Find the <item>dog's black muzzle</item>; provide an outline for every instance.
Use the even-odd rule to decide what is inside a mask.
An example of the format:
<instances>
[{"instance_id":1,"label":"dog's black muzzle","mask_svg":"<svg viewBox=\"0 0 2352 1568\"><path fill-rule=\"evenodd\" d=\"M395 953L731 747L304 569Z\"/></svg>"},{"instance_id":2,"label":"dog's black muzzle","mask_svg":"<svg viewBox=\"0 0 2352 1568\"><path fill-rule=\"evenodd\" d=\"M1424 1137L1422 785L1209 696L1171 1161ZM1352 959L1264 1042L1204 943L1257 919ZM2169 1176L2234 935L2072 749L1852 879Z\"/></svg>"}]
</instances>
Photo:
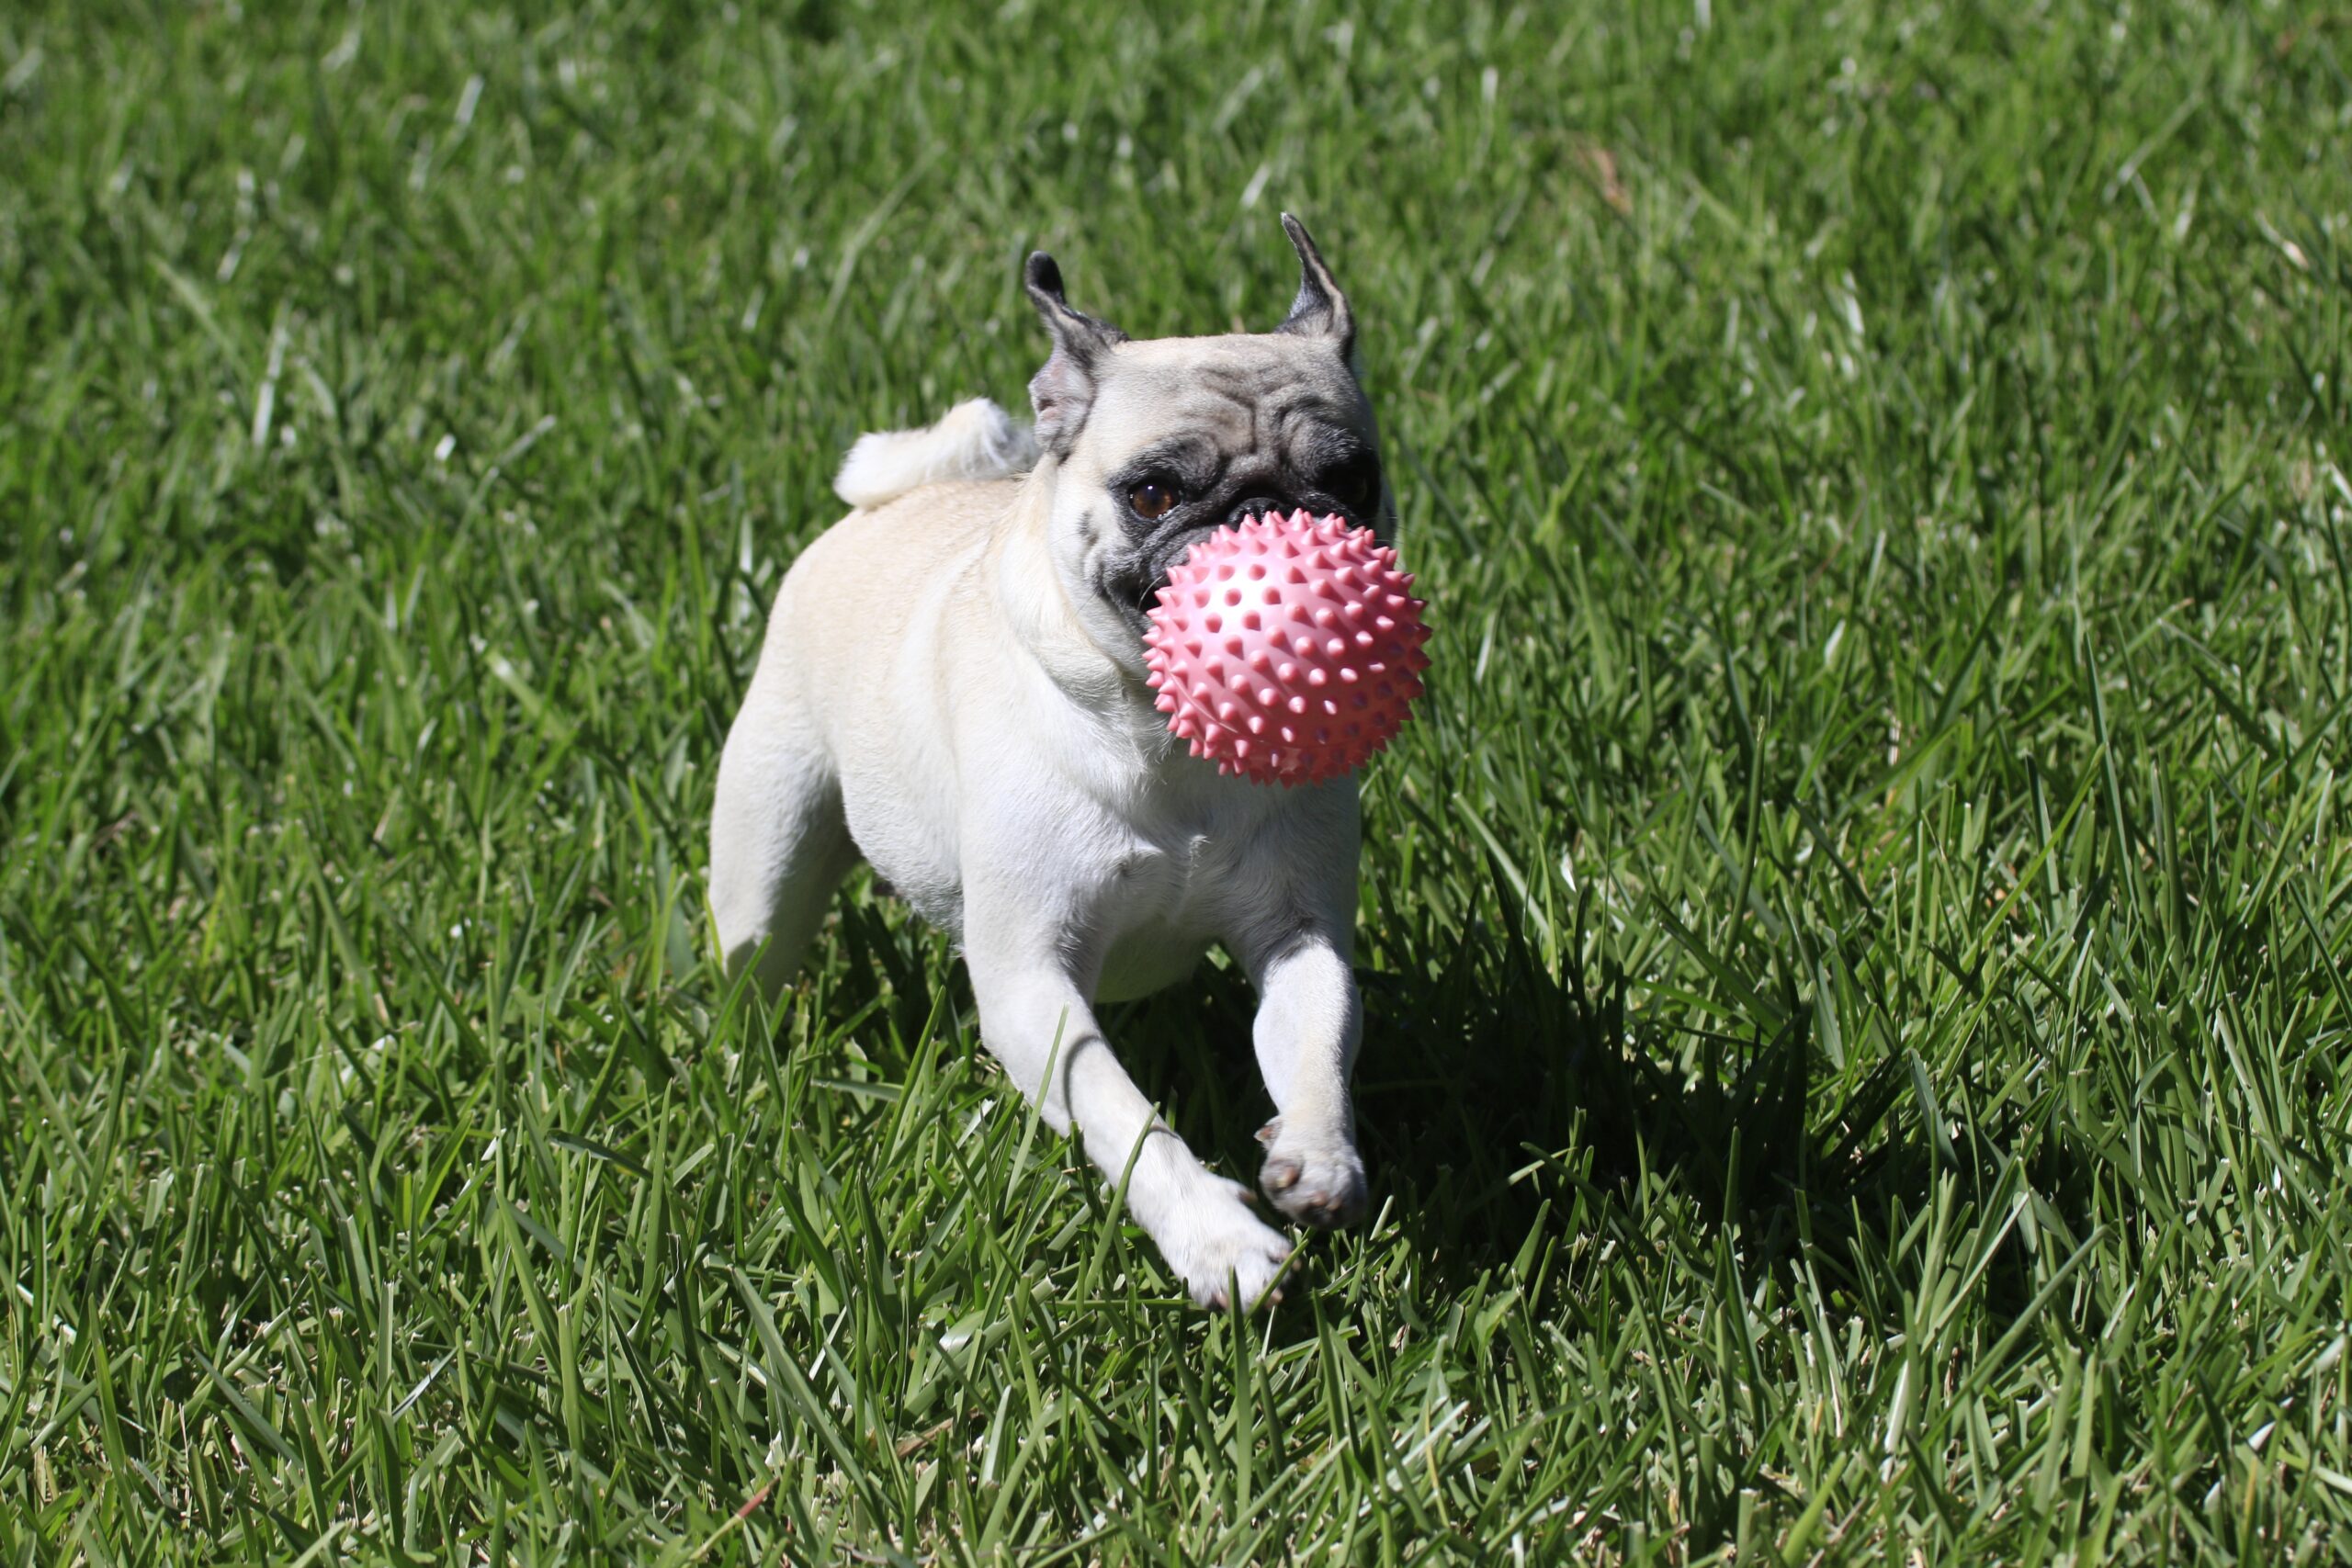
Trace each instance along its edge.
<instances>
[{"instance_id":1,"label":"dog's black muzzle","mask_svg":"<svg viewBox=\"0 0 2352 1568\"><path fill-rule=\"evenodd\" d=\"M1232 505L1222 522L1194 522L1172 528L1145 542L1128 570L1113 576L1103 587L1141 632L1150 611L1158 604L1158 592L1193 545L1212 536L1219 526L1238 527L1249 522L1289 514L1304 504L1283 496L1265 494L1246 497ZM1306 509L1317 515L1337 514L1351 527L1363 526L1351 512L1327 502L1320 511L1310 505Z\"/></svg>"}]
</instances>

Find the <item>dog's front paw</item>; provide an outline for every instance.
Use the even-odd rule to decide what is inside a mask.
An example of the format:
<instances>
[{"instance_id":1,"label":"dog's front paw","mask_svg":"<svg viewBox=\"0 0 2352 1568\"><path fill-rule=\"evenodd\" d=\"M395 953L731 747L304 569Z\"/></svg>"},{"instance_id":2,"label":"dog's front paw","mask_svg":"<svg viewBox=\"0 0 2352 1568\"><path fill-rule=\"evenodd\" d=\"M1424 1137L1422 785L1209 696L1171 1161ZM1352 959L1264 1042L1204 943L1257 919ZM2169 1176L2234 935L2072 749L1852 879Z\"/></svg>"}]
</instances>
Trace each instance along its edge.
<instances>
[{"instance_id":1,"label":"dog's front paw","mask_svg":"<svg viewBox=\"0 0 2352 1568\"><path fill-rule=\"evenodd\" d=\"M1159 1239L1163 1255L1198 1304L1223 1309L1238 1298L1246 1310L1265 1298L1291 1253L1289 1242L1251 1213L1246 1189L1233 1182L1211 1177L1183 1212L1174 1216Z\"/></svg>"},{"instance_id":2,"label":"dog's front paw","mask_svg":"<svg viewBox=\"0 0 2352 1568\"><path fill-rule=\"evenodd\" d=\"M1268 1150L1260 1176L1261 1189L1283 1214L1300 1224L1323 1229L1351 1224L1363 1218L1368 1190L1361 1156L1343 1133L1317 1138L1290 1136L1278 1115L1258 1135Z\"/></svg>"}]
</instances>

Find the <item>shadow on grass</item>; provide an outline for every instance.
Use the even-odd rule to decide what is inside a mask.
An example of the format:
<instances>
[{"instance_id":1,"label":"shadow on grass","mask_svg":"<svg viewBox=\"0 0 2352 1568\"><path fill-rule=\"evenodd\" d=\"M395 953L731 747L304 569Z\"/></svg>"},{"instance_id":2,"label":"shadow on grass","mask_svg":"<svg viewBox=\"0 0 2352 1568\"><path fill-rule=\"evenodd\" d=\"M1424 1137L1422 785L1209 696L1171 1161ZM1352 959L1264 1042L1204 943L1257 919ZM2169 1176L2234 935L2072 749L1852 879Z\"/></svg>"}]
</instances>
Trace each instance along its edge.
<instances>
[{"instance_id":1,"label":"shadow on grass","mask_svg":"<svg viewBox=\"0 0 2352 1568\"><path fill-rule=\"evenodd\" d=\"M1652 1171L1686 1191L1706 1222L1787 1229L1780 1214L1808 1190L1820 1194L1816 1173L1849 1157L1823 1148L1807 1124L1810 1042L1802 1024L1760 1045L1718 1037L1704 1041L1694 1070L1685 1073L1629 1042L1623 980L1550 973L1513 933L1477 923L1458 932L1453 947L1418 974L1360 973L1368 1024L1354 1085L1361 1143L1378 1207L1387 1205L1431 1284L1454 1288L1512 1258L1541 1218L1550 1181L1524 1179L1531 1168L1572 1164L1605 1204ZM1254 1132L1270 1111L1249 1053L1252 996L1238 974L1205 970L1193 987L1121 1008L1105 1024L1148 1094L1174 1108L1177 1128L1204 1156L1219 1155L1229 1172L1255 1176Z\"/></svg>"},{"instance_id":2,"label":"shadow on grass","mask_svg":"<svg viewBox=\"0 0 2352 1568\"><path fill-rule=\"evenodd\" d=\"M1784 1025L1742 1037L1629 1021L1623 976L1550 970L1510 927L1478 922L1419 973L1363 973L1367 1035L1355 1082L1360 1135L1374 1192L1433 1291L1458 1291L1518 1256L1537 1226L1604 1225L1636 1255L1659 1249L1643 1211L1662 1193L1684 1205L1679 1246L1698 1249L1726 1226L1736 1231L1744 1269L1779 1272L1792 1289L1801 1269L1874 1318L1899 1300L1876 1275L1908 1248L1903 1234L1930 1203L1939 1177L1955 1177L1962 1199L1992 1201L2009 1149L2037 1145L2030 1182L2062 1205L2083 1175L2075 1150L2030 1136L2015 1106L1984 1123L1964 1103L1939 1106L1907 1055L1890 1055L1858 1075L1837 1070L1814 1043L1811 1002L1791 988L1780 1000ZM1177 1106L1179 1131L1236 1174L1255 1175L1254 1131L1268 1110L1248 1052L1251 996L1237 974L1207 974L1190 1002L1176 992L1125 1009L1112 1032L1151 1094ZM2020 1305L2031 1292L2022 1256L2006 1256L1983 1283L1990 1302ZM1579 1189L1583 1203L1563 1202L1564 1188Z\"/></svg>"},{"instance_id":3,"label":"shadow on grass","mask_svg":"<svg viewBox=\"0 0 2352 1568\"><path fill-rule=\"evenodd\" d=\"M1795 1204L1822 1192L1824 1174L1851 1160L1826 1147L1808 1121L1811 1043L1803 1019L1767 1040L1702 1034L1688 1050L1678 1041L1639 1041L1629 1032L1623 978L1589 976L1572 964L1556 976L1510 931L1472 926L1430 976L1365 976L1367 1010L1384 1024L1361 1069L1359 1104L1364 1146L1419 1254L1437 1280L1462 1283L1517 1255L1565 1179L1585 1188L1593 1213L1630 1213L1646 1175L1680 1192L1705 1225L1736 1224L1784 1251Z\"/></svg>"},{"instance_id":4,"label":"shadow on grass","mask_svg":"<svg viewBox=\"0 0 2352 1568\"><path fill-rule=\"evenodd\" d=\"M1416 973L1360 972L1368 1024L1353 1088L1375 1213L1385 1205L1426 1284L1441 1293L1463 1289L1516 1258L1538 1225L1563 1232L1577 1210L1639 1252L1657 1249L1641 1223L1645 1190L1679 1196L1702 1234L1736 1228L1745 1268L1794 1275L1801 1264L1869 1309L1858 1263L1898 1252L1898 1234L1930 1201L1939 1172L1959 1176L1964 1194L1989 1194L2006 1150L2018 1143L2020 1111L1979 1128L1963 1106L1925 1110L1926 1083L1905 1056L1889 1056L1855 1078L1836 1070L1815 1045L1810 1002L1791 989L1780 998L1783 1026L1742 1036L1629 1021L1623 976L1589 976L1571 962L1555 975L1510 924L1477 920L1458 931L1450 949ZM1102 1022L1132 1075L1198 1153L1253 1183L1261 1153L1253 1135L1271 1111L1250 1046L1256 998L1237 968L1205 962L1190 983L1103 1010ZM900 1043L921 1037L944 949L912 940L878 901L844 906L838 937L851 949L853 973L875 976L896 998L888 1014ZM2063 1194L2081 1174L2071 1150L2044 1142L2030 1175L2039 1191ZM1961 1131L1956 1139L1932 1136L1928 1119L1949 1112ZM1998 1269L1984 1283L1995 1301L2010 1292ZM968 1013L968 990L957 973L956 1007ZM1564 1185L1582 1190L1583 1204L1562 1203Z\"/></svg>"},{"instance_id":5,"label":"shadow on grass","mask_svg":"<svg viewBox=\"0 0 2352 1568\"><path fill-rule=\"evenodd\" d=\"M1510 926L1477 923L1463 931L1453 952L1418 974L1363 974L1368 1036L1357 1077L1359 1132L1378 1203L1385 1201L1431 1286L1457 1290L1515 1258L1538 1225L1559 1230L1577 1209L1637 1255L1659 1251L1658 1231L1641 1217L1661 1188L1688 1205L1679 1245L1698 1250L1726 1226L1736 1230L1744 1270L1778 1272L1794 1289L1802 1268L1873 1319L1897 1311L1900 1294L1884 1290L1888 1261L1905 1258L1940 1179L1952 1178L1962 1202L1996 1203L2012 1150L2031 1149L2025 1183L2068 1210L2088 1179L2084 1152L2064 1140L2036 1138L2021 1105L1962 1083L1960 1100L1938 1106L1925 1073L1907 1054L1890 1055L1859 1074L1838 1070L1814 1043L1812 1002L1789 986L1779 998L1782 1025L1744 1037L1629 1020L1623 976L1589 976L1572 962L1555 976ZM1996 1313L2023 1305L2033 1291L2022 1250L2003 1247L1982 1286ZM1562 1202L1563 1188L1581 1189L1582 1205ZM2000 1108L1988 1118L1973 1109L1986 1100Z\"/></svg>"}]
</instances>

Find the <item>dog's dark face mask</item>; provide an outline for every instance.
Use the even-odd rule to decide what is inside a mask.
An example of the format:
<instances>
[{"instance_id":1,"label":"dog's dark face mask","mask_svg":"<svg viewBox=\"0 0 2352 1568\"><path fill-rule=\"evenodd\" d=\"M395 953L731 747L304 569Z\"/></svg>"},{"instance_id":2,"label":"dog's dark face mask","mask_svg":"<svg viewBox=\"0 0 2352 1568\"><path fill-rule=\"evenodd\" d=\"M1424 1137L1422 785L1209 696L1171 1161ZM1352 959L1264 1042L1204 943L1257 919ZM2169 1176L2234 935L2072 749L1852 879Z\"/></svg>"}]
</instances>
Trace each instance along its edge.
<instances>
[{"instance_id":1,"label":"dog's dark face mask","mask_svg":"<svg viewBox=\"0 0 2352 1568\"><path fill-rule=\"evenodd\" d=\"M1353 317L1303 227L1285 214L1284 224L1300 256L1303 283L1289 317L1273 333L1138 341L1069 308L1050 258L1032 256L1028 287L1055 337L1055 352L1032 383L1041 447L1054 466L1051 533L1056 565L1097 643L1134 671L1141 669L1141 639L1160 584L1192 545L1221 525L1303 508L1317 516L1335 513L1388 537L1395 515L1372 412L1351 366Z\"/></svg>"}]
</instances>

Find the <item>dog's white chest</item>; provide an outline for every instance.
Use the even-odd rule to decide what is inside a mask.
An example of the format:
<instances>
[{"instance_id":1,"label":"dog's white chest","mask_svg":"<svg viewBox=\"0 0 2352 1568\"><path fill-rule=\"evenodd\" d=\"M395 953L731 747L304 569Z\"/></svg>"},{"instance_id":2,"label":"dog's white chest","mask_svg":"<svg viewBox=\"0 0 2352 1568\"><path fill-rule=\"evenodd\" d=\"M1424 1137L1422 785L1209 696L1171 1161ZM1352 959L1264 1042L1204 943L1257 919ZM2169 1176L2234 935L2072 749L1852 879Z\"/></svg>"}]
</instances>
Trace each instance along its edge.
<instances>
[{"instance_id":1,"label":"dog's white chest","mask_svg":"<svg viewBox=\"0 0 2352 1568\"><path fill-rule=\"evenodd\" d=\"M1141 997L1189 976L1216 934L1206 890L1200 886L1210 844L1205 835L1193 835L1168 847L1139 845L1122 856L1114 866L1104 912L1108 941L1097 994L1105 1001Z\"/></svg>"}]
</instances>

